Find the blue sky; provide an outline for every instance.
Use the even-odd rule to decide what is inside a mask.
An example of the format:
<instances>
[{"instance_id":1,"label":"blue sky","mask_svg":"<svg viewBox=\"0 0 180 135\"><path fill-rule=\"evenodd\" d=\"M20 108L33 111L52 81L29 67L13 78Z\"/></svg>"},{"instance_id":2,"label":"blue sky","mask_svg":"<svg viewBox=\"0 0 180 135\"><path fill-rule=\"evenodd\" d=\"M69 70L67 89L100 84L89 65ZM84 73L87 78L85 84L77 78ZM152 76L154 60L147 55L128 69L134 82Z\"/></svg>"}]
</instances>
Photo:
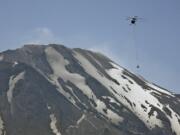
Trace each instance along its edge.
<instances>
[{"instance_id":1,"label":"blue sky","mask_svg":"<svg viewBox=\"0 0 180 135\"><path fill-rule=\"evenodd\" d=\"M0 51L20 47L24 44L33 43L41 44L56 43L63 44L69 47L79 47L102 52L110 57L118 63L132 71L137 73L136 68L135 50L132 26L130 26L126 20L127 17L136 15L144 19L137 24L135 30L135 42L138 49L139 58L138 62L141 66L139 73L147 79L177 93L180 93L180 64L179 60L180 56L180 26L179 28L180 20L180 0L0 0Z\"/></svg>"}]
</instances>

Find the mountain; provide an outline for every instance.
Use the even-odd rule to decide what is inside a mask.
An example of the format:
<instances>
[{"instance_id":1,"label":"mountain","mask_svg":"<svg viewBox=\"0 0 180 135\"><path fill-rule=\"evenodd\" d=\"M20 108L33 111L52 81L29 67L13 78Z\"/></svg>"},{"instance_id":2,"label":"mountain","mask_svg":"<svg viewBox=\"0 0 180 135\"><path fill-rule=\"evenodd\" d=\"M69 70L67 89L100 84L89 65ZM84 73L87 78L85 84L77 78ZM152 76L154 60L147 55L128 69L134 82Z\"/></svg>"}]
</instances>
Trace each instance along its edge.
<instances>
[{"instance_id":1,"label":"mountain","mask_svg":"<svg viewBox=\"0 0 180 135\"><path fill-rule=\"evenodd\" d=\"M102 54L82 49L71 49L61 45L51 44L47 45L26 45L21 48L14 50L8 50L0 53L0 135L180 135L180 96L175 94L148 81L132 73L126 69L120 66Z\"/></svg>"}]
</instances>

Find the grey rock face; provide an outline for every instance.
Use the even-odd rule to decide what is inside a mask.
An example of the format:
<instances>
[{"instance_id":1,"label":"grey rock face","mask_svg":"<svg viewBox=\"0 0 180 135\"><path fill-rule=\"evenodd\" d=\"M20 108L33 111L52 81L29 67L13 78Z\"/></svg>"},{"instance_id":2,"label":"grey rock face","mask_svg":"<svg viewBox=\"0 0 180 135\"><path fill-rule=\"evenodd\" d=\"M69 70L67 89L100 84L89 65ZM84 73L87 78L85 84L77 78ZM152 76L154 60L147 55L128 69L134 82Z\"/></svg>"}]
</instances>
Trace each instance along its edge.
<instances>
[{"instance_id":1,"label":"grey rock face","mask_svg":"<svg viewBox=\"0 0 180 135\"><path fill-rule=\"evenodd\" d=\"M105 56L101 54L81 49L71 49L61 45L52 44L47 46L39 45L27 45L21 48L14 50L10 50L0 53L0 135L180 135L180 100L179 95L176 95L158 86L147 81L141 77L135 75L117 64Z\"/></svg>"}]
</instances>

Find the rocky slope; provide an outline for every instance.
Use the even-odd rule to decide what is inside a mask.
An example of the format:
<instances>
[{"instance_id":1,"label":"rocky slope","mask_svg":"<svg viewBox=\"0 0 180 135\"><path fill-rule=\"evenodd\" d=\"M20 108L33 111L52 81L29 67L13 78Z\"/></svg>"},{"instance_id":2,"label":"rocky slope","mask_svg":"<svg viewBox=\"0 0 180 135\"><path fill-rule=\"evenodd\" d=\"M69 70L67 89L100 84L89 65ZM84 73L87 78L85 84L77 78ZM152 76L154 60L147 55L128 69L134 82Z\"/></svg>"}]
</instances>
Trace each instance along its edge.
<instances>
[{"instance_id":1,"label":"rocky slope","mask_svg":"<svg viewBox=\"0 0 180 135\"><path fill-rule=\"evenodd\" d=\"M27 45L21 48L14 50L10 50L0 53L0 135L180 135L180 100L179 95L176 95L156 85L151 83L144 79L135 75L117 64L105 56L101 54L81 49L72 49L59 45L52 44L47 46L37 45Z\"/></svg>"}]
</instances>

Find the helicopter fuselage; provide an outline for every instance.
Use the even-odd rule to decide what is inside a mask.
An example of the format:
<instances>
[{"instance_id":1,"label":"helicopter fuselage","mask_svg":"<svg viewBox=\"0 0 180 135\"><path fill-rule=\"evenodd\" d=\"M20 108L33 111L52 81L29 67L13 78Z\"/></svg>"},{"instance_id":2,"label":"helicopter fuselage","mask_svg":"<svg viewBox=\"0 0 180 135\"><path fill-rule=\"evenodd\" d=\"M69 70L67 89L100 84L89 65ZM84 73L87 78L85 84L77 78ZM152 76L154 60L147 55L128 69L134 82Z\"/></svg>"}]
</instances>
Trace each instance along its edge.
<instances>
[{"instance_id":1,"label":"helicopter fuselage","mask_svg":"<svg viewBox=\"0 0 180 135\"><path fill-rule=\"evenodd\" d=\"M131 20L131 24L135 24L137 20L137 18L132 18Z\"/></svg>"}]
</instances>

